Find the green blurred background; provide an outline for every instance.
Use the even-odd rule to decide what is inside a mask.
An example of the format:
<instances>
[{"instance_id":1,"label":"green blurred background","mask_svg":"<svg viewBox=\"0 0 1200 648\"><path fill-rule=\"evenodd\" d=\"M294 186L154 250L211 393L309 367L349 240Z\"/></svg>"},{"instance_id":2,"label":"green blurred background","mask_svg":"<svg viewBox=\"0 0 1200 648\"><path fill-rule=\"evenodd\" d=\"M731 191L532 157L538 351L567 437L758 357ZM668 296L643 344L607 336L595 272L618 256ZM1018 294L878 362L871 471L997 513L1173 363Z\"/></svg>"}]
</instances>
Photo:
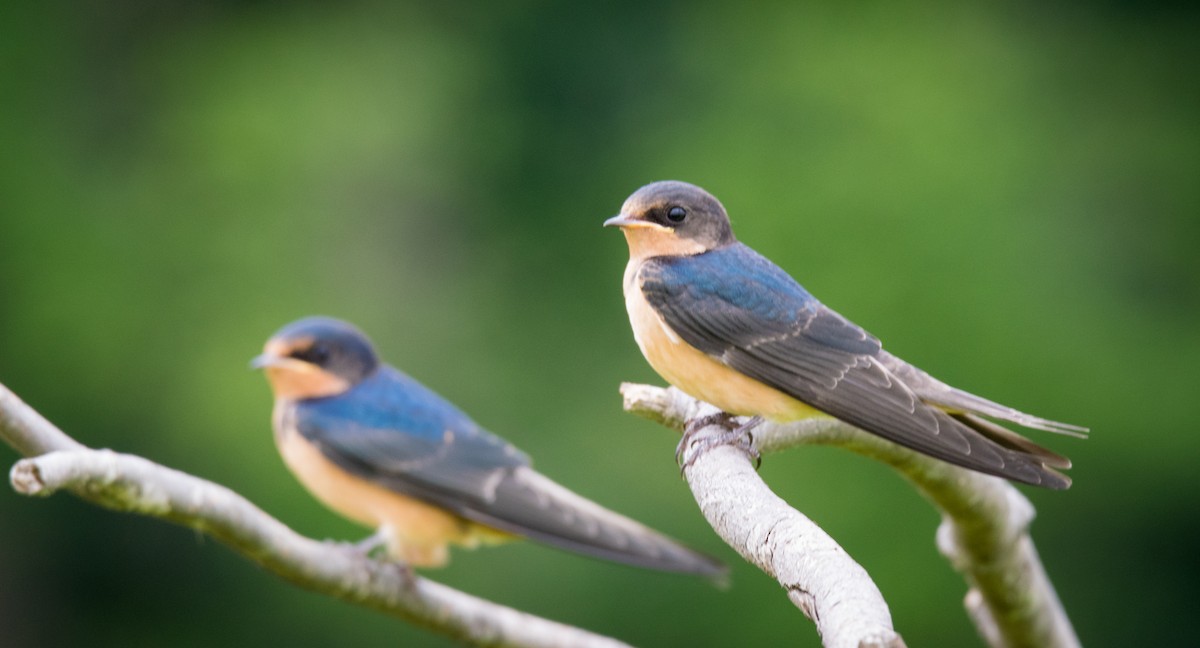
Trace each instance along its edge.
<instances>
[{"instance_id":1,"label":"green blurred background","mask_svg":"<svg viewBox=\"0 0 1200 648\"><path fill-rule=\"evenodd\" d=\"M451 566L430 576L484 597L646 646L819 644L816 634L769 579L739 561L703 523L671 459L675 440L666 430L621 412L620 381L657 382L629 334L619 283L627 252L620 234L599 227L640 184L668 177L711 189L731 211L738 236L780 264L826 302L883 338L890 350L954 384L1041 415L1093 427L1091 440L1034 436L1076 460L1069 492L1024 489L1039 510L1033 538L1087 646L1183 645L1193 638L1199 504L1196 366L1200 366L1200 42L1195 4L1043 3L792 5L495 3L125 3L5 3L0 18L0 380L82 443L135 453L230 486L304 534L353 540L366 534L312 501L285 470L271 443L268 387L246 364L276 328L304 314L335 314L360 324L388 358L533 455L540 470L580 492L733 563L733 589L581 559L527 543L457 554ZM6 646L450 645L422 629L292 587L197 533L160 522L102 511L67 496L31 501L0 488L0 622ZM966 587L933 546L938 515L889 469L841 451L816 447L767 458L760 472L779 493L824 526L876 579L909 646L979 644L960 604Z\"/></svg>"}]
</instances>

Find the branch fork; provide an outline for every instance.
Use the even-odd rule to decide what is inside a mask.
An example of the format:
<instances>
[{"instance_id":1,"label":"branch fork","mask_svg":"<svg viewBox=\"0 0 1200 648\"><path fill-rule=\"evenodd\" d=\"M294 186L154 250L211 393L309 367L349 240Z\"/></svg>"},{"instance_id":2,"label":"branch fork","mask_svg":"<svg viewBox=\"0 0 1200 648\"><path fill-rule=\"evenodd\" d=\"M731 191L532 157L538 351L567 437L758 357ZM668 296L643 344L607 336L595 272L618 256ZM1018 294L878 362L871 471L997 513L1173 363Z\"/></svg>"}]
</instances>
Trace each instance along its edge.
<instances>
[{"instance_id":1,"label":"branch fork","mask_svg":"<svg viewBox=\"0 0 1200 648\"><path fill-rule=\"evenodd\" d=\"M994 648L1013 646L1075 648L1081 645L1042 564L1027 530L1035 514L1032 504L1008 481L956 467L914 452L832 418L816 418L786 423L763 422L754 426L754 448L763 454L809 444L838 445L890 465L908 479L943 515L936 536L938 548L970 586L963 603L981 636ZM864 570L812 522L774 495L761 481L744 451L720 445L692 459L684 474L704 516L722 538L743 557L780 582L790 600L816 624L826 646L903 646L902 639L893 630L886 604ZM675 430L683 430L688 422L712 415L718 410L675 389L627 383L621 386L625 409ZM697 432L697 444L704 434L720 435L724 430L710 426Z\"/></svg>"}]
</instances>

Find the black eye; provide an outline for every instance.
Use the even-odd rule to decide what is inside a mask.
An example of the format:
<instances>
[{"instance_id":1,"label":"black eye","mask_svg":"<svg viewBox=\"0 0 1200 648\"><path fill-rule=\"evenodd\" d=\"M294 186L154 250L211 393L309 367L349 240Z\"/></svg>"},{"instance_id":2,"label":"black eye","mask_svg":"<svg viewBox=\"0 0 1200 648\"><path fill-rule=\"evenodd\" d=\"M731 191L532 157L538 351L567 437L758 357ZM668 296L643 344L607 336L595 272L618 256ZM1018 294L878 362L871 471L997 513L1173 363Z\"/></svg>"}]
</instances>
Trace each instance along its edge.
<instances>
[{"instance_id":1,"label":"black eye","mask_svg":"<svg viewBox=\"0 0 1200 648\"><path fill-rule=\"evenodd\" d=\"M313 345L302 349L297 349L290 354L294 358L305 361L318 366L324 365L329 360L329 351L326 345L319 343L314 343Z\"/></svg>"},{"instance_id":2,"label":"black eye","mask_svg":"<svg viewBox=\"0 0 1200 648\"><path fill-rule=\"evenodd\" d=\"M684 221L687 215L687 211L685 208L678 206L673 206L667 212L667 219L674 223L680 223Z\"/></svg>"}]
</instances>

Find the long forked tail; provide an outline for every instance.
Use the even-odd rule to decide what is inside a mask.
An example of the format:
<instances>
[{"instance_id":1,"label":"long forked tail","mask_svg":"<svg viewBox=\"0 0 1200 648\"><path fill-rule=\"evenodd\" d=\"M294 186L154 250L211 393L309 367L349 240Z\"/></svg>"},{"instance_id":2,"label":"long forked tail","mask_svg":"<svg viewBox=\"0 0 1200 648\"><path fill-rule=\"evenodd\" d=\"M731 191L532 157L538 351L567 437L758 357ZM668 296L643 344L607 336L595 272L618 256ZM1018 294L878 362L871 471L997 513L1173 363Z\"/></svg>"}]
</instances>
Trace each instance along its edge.
<instances>
[{"instance_id":1,"label":"long forked tail","mask_svg":"<svg viewBox=\"0 0 1200 648\"><path fill-rule=\"evenodd\" d=\"M952 418L977 432L983 437L1000 447L1002 452L1008 456L1010 464L1023 464L1026 468L1021 468L1020 473L1026 473L1032 467L1034 478L1030 479L1002 473L994 473L1023 482L1058 490L1068 488L1071 484L1071 479L1054 469L1066 469L1072 467L1069 459L1043 447L1008 429L973 414L954 414Z\"/></svg>"},{"instance_id":2,"label":"long forked tail","mask_svg":"<svg viewBox=\"0 0 1200 648\"><path fill-rule=\"evenodd\" d=\"M1028 428L1082 438L1086 438L1090 429L1086 427L1059 422L1035 416L950 386L912 365L881 350L879 360L890 371L898 377L919 397L927 403L941 408L952 414L972 414L1007 421Z\"/></svg>"},{"instance_id":3,"label":"long forked tail","mask_svg":"<svg viewBox=\"0 0 1200 648\"><path fill-rule=\"evenodd\" d=\"M464 516L492 527L531 538L553 546L590 556L656 570L701 575L723 584L728 570L723 564L631 519L607 509L569 490L528 467L520 467L504 475L496 486L494 497L487 505L463 512Z\"/></svg>"}]
</instances>

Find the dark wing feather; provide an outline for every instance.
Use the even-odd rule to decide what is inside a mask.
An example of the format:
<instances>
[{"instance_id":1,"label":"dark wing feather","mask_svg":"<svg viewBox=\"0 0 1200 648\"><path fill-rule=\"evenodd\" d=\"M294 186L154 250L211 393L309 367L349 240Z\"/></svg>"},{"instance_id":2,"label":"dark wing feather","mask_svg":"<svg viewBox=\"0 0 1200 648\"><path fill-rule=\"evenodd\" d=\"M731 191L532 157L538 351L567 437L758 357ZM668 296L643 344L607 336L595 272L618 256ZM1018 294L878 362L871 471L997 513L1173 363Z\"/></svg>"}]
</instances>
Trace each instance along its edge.
<instances>
[{"instance_id":1,"label":"dark wing feather","mask_svg":"<svg viewBox=\"0 0 1200 648\"><path fill-rule=\"evenodd\" d=\"M734 369L844 421L915 450L967 468L1031 484L1064 489L1070 480L1043 465L1044 456L1029 451L1034 444L997 443L990 435L928 404L880 361L883 354L879 341L845 318L821 304L774 264L739 243L695 256L653 258L644 264L638 276L643 294L654 309L684 341Z\"/></svg>"},{"instance_id":2,"label":"dark wing feather","mask_svg":"<svg viewBox=\"0 0 1200 648\"><path fill-rule=\"evenodd\" d=\"M691 550L653 530L578 496L531 469L528 457L509 444L485 430L450 403L411 378L387 366L378 373L339 397L306 401L296 405L295 428L336 464L353 474L400 493L432 504L474 522L588 555L655 569L718 576L724 571L720 563Z\"/></svg>"},{"instance_id":3,"label":"dark wing feather","mask_svg":"<svg viewBox=\"0 0 1200 648\"><path fill-rule=\"evenodd\" d=\"M399 491L417 496L438 491L471 501L488 501L496 481L504 471L529 464L529 458L514 447L484 430L459 410L411 378L389 367L385 367L341 396L303 401L297 406L296 427L303 436L322 450L328 458L353 474L375 481L388 477L396 479Z\"/></svg>"}]
</instances>

